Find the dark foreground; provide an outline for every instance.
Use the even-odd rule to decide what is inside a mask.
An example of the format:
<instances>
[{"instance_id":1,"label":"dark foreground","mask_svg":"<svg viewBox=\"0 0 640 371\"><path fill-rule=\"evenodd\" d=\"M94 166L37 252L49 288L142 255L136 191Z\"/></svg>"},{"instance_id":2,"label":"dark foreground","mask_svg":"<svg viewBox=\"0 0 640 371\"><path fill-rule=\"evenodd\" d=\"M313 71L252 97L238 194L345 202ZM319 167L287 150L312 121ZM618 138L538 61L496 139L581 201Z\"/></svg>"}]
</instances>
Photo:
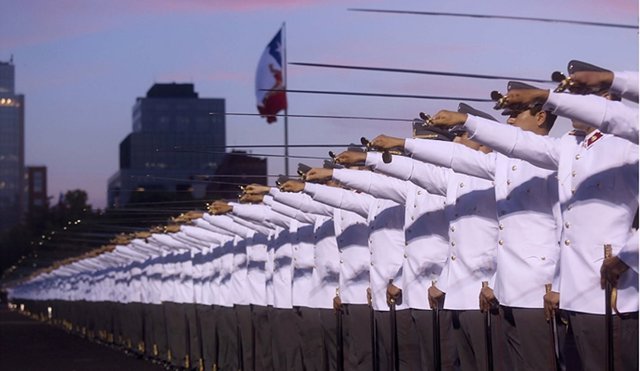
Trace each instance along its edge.
<instances>
[{"instance_id":1,"label":"dark foreground","mask_svg":"<svg viewBox=\"0 0 640 371\"><path fill-rule=\"evenodd\" d=\"M130 370L143 371L161 371L163 368L150 362L135 358L115 349L102 345L90 342L78 336L68 333L63 329L39 322L16 312L10 311L3 305L0 309L0 370L7 371L31 371L50 370L73 371L126 371Z\"/></svg>"}]
</instances>

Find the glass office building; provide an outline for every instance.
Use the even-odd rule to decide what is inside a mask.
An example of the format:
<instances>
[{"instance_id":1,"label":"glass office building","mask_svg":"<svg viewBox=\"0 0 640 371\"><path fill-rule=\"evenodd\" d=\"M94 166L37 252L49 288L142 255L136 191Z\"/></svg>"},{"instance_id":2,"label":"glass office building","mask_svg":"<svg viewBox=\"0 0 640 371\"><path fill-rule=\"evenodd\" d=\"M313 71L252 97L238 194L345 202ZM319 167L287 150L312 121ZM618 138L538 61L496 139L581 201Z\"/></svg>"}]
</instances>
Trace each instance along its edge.
<instances>
[{"instance_id":1,"label":"glass office building","mask_svg":"<svg viewBox=\"0 0 640 371\"><path fill-rule=\"evenodd\" d=\"M188 192L199 189L197 179L214 174L225 152L225 100L216 98L200 98L195 90L193 84L154 84L143 98L137 98L132 111L132 132L120 143L119 154L119 170L109 179L108 190L108 207L124 207L140 192L152 192L170 194L174 192Z\"/></svg>"},{"instance_id":2,"label":"glass office building","mask_svg":"<svg viewBox=\"0 0 640 371\"><path fill-rule=\"evenodd\" d=\"M15 94L15 69L13 63L0 61L0 232L18 223L22 220L24 189L24 107L25 100L23 95Z\"/></svg>"}]
</instances>

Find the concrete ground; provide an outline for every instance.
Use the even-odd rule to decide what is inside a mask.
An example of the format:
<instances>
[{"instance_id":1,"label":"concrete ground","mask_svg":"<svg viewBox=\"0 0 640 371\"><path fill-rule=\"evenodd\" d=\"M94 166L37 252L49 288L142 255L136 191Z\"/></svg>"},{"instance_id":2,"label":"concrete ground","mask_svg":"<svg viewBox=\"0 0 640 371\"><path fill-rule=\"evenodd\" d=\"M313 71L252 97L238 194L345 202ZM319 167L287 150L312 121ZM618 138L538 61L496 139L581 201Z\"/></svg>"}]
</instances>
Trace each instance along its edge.
<instances>
[{"instance_id":1,"label":"concrete ground","mask_svg":"<svg viewBox=\"0 0 640 371\"><path fill-rule=\"evenodd\" d=\"M122 352L103 345L93 343L78 336L68 333L62 329L33 320L16 312L9 311L4 304L0 309L0 370L7 371L39 371L43 370L64 371L158 371L165 370L161 366L129 356Z\"/></svg>"}]
</instances>

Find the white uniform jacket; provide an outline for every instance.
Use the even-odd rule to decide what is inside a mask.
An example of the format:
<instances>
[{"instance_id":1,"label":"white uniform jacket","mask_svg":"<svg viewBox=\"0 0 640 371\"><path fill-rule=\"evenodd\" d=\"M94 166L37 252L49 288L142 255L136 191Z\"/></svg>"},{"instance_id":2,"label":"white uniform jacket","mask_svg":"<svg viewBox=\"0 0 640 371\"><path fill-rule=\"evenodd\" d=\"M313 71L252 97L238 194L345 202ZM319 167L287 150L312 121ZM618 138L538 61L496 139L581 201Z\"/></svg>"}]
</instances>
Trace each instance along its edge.
<instances>
[{"instance_id":1,"label":"white uniform jacket","mask_svg":"<svg viewBox=\"0 0 640 371\"><path fill-rule=\"evenodd\" d=\"M603 245L611 244L615 256L630 238L632 221L638 206L638 146L620 138L594 131L588 135L569 133L558 139L540 136L517 128L503 125L469 115L465 125L474 139L510 157L518 157L537 166L558 171L559 193L563 227L560 244L561 251L560 256L559 274L553 285L555 291L560 292L560 309L597 314L604 314L604 294L600 286L600 268L603 258ZM628 271L621 278L618 289L618 309L622 312L638 311L638 275L633 271Z\"/></svg>"},{"instance_id":2,"label":"white uniform jacket","mask_svg":"<svg viewBox=\"0 0 640 371\"><path fill-rule=\"evenodd\" d=\"M556 173L551 170L536 167L523 160L510 158L495 152L486 154L452 142L407 139L406 145L414 158L440 166L451 168L455 172L493 181L496 199L498 222L498 244L496 273L491 286L501 304L512 307L535 308L542 308L545 291L545 284L552 283L560 251L558 244L560 214L559 210Z\"/></svg>"},{"instance_id":3,"label":"white uniform jacket","mask_svg":"<svg viewBox=\"0 0 640 371\"><path fill-rule=\"evenodd\" d=\"M433 194L444 196L446 205L444 213L448 222L449 254L436 285L441 290L446 292L444 308L454 310L478 310L478 297L483 281L491 281L495 273L498 236L498 226L496 212L495 194L492 183L487 180L456 173L450 170L401 156L395 156L391 166L377 169L379 171L402 180L409 180Z\"/></svg>"}]
</instances>

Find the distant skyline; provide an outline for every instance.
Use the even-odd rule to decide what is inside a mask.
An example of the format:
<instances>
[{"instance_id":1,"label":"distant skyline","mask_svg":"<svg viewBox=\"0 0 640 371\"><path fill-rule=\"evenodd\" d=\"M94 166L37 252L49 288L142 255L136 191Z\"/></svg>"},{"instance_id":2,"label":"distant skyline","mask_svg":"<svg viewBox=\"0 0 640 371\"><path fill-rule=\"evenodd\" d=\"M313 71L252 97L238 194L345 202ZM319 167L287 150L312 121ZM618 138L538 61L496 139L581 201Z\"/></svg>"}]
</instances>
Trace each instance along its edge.
<instances>
[{"instance_id":1,"label":"distant skyline","mask_svg":"<svg viewBox=\"0 0 640 371\"><path fill-rule=\"evenodd\" d=\"M638 70L638 31L552 23L352 12L347 8L366 8L487 14L632 24L638 23L638 1L621 0L584 0L517 2L504 0L443 2L372 0L325 1L313 0L238 1L228 0L151 0L95 2L79 0L27 0L16 2L4 1L0 15L0 60L7 61L13 56L16 70L16 92L26 95L26 165L47 165L49 192L55 203L58 193L73 189L87 190L90 204L102 208L106 205L107 179L118 167L118 145L131 130L131 110L137 97L142 97L154 82L191 82L203 98L225 98L227 112L256 113L254 74L261 52L285 21L288 62L311 62L546 78L555 70L565 71L568 60L578 59L615 70ZM314 68L288 65L288 89L358 91L376 93L459 96L486 98L491 90L505 90L507 81ZM458 102L409 99L293 94L289 94L289 114L372 116L411 119L421 111L433 113L440 109L455 109ZM365 122L350 120L304 119L289 118L290 144L347 143L382 133L401 136L410 136L409 123ZM283 138L282 119L270 126L260 117L228 116L227 145L282 144ZM292 155L326 156L327 148L305 149L290 149ZM281 173L284 167L280 158L269 158L269 174ZM283 154L281 149L251 149L253 153ZM470 103L499 117L489 103ZM569 127L564 119L557 124L556 135ZM314 166L320 160L301 160ZM301 159L291 159L292 169Z\"/></svg>"}]
</instances>

